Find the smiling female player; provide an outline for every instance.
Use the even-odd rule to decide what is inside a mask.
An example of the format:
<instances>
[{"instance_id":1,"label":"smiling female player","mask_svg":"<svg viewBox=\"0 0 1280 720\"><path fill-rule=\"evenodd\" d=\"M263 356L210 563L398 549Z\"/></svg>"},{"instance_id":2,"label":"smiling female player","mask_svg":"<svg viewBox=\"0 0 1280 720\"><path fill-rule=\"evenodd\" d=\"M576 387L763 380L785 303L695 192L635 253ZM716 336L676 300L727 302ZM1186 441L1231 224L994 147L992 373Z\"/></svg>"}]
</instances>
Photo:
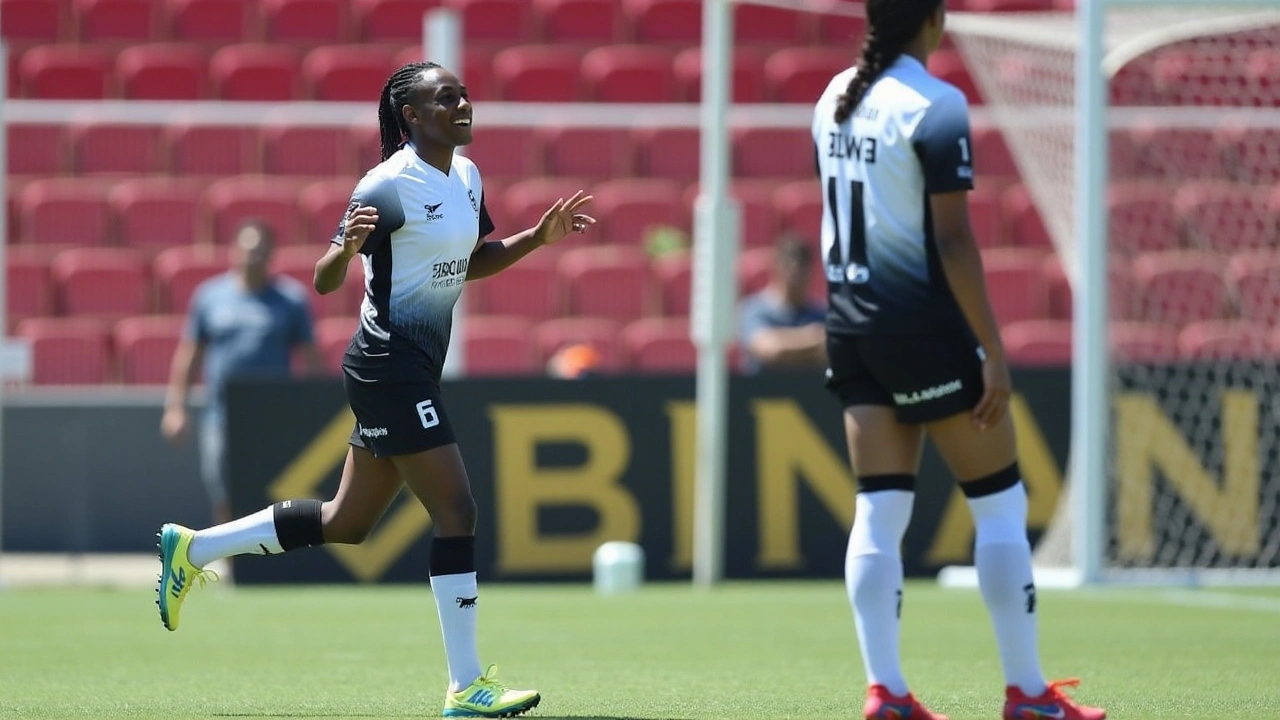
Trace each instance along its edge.
<instances>
[{"instance_id":1,"label":"smiling female player","mask_svg":"<svg viewBox=\"0 0 1280 720\"><path fill-rule=\"evenodd\" d=\"M592 198L580 192L548 209L537 226L500 241L484 240L495 229L486 209L480 175L474 163L453 151L472 142L472 107L465 88L453 73L433 63L413 63L396 70L382 89L379 113L383 161L358 183L337 236L316 266L315 287L322 295L340 288L351 260L359 255L367 280L358 326L343 359L343 377L348 400L357 420L336 495L331 501L295 498L234 521L197 532L171 523L161 527L159 603L163 625L176 630L182 603L193 582L205 580L204 567L213 560L240 554L276 554L327 543L362 543L405 484L429 511L434 529L429 571L451 677L442 713L448 717L508 717L533 709L541 699L535 690L510 690L497 680L494 666L482 673L476 645L477 587L474 558L476 507L439 386L450 335L453 308L465 282L497 274L537 248L560 241L571 232L583 233L596 220L579 212Z\"/></svg>"},{"instance_id":2,"label":"smiling female player","mask_svg":"<svg viewBox=\"0 0 1280 720\"><path fill-rule=\"evenodd\" d=\"M910 694L897 656L903 577L900 546L912 512L915 477L925 435L934 442L967 497L976 525L975 558L982 594L992 620L1006 681L1005 720L1102 720L1104 710L1078 705L1060 689L1077 681L1045 683L1038 660L1036 601L1026 529L1027 498L1018 467L1014 429L1007 408L1011 382L998 330L987 295L981 261L969 222L967 193L973 186L968 107L960 90L930 75L923 64L942 39L945 15L942 0L867 0L868 29L859 63L835 76L814 109L813 132L824 197L822 244L828 279L828 386L842 402L848 446L860 487L846 557L846 583L868 681L865 718L883 720L939 720Z\"/></svg>"}]
</instances>

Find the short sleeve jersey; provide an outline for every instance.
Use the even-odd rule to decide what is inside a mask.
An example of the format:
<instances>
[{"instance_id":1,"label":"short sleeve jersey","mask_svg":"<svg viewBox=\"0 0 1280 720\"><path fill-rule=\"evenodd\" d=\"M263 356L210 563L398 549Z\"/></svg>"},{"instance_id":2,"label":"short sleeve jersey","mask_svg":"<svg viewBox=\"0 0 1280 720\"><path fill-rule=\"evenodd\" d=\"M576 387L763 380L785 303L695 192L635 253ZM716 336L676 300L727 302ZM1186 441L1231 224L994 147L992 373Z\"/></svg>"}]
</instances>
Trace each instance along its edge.
<instances>
[{"instance_id":1,"label":"short sleeve jersey","mask_svg":"<svg viewBox=\"0 0 1280 720\"><path fill-rule=\"evenodd\" d=\"M360 250L365 280L365 295L360 309L359 324L344 357L344 367L360 379L375 382L404 382L440 379L451 334L453 309L467 278L469 260L480 239L495 230L485 205L479 169L469 159L455 154L448 175L424 162L408 145L365 175L355 188L347 213L362 205L378 209L378 222ZM331 242L341 245L346 217Z\"/></svg>"},{"instance_id":2,"label":"short sleeve jersey","mask_svg":"<svg viewBox=\"0 0 1280 720\"><path fill-rule=\"evenodd\" d=\"M855 112L844 123L835 123L833 111L857 69L851 68L834 77L816 105L812 127L824 203L820 238L829 291L828 332L847 334L923 334L952 330L965 322L944 275L935 245L929 195L973 189L973 174L968 106L961 90L931 75L917 59L903 55L872 84Z\"/></svg>"},{"instance_id":3,"label":"short sleeve jersey","mask_svg":"<svg viewBox=\"0 0 1280 720\"><path fill-rule=\"evenodd\" d=\"M235 275L226 273L207 280L198 287L189 309L184 332L185 339L204 345L203 367L205 383L211 393L205 411L215 416L221 412L225 382L231 377L255 375L285 376L290 372L292 348L313 343L312 323L303 286L290 278L278 277L259 292L249 292Z\"/></svg>"}]
</instances>

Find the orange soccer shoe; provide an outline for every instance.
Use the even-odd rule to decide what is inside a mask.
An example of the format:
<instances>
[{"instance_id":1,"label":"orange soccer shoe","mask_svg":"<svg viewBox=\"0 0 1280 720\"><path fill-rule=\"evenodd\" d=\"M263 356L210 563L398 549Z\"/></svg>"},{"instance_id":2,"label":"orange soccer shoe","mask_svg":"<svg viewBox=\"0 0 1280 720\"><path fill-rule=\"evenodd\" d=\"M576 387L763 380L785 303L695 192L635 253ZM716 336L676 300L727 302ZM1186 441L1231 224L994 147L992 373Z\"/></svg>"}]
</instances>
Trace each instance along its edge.
<instances>
[{"instance_id":1,"label":"orange soccer shoe","mask_svg":"<svg viewBox=\"0 0 1280 720\"><path fill-rule=\"evenodd\" d=\"M864 717L868 720L948 720L947 716L933 713L917 701L910 692L904 696L894 696L884 685L873 685L868 688L867 698L864 707Z\"/></svg>"},{"instance_id":2,"label":"orange soccer shoe","mask_svg":"<svg viewBox=\"0 0 1280 720\"><path fill-rule=\"evenodd\" d=\"M1011 686L1006 688L1006 702L1003 713L1004 720L1103 720L1107 717L1104 709L1080 705L1064 693L1061 688L1066 687L1076 687L1079 683L1077 679L1050 682L1045 692L1039 696L1029 697L1018 688Z\"/></svg>"}]
</instances>

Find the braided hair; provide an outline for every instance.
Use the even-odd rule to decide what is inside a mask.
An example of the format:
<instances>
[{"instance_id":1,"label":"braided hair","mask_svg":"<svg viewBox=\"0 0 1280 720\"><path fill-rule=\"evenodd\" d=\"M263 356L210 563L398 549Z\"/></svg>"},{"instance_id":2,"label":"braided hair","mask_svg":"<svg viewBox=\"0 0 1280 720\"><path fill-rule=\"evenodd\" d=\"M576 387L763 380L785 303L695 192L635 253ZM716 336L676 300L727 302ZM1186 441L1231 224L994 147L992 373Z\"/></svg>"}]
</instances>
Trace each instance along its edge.
<instances>
[{"instance_id":1,"label":"braided hair","mask_svg":"<svg viewBox=\"0 0 1280 720\"><path fill-rule=\"evenodd\" d=\"M401 111L402 106L409 104L409 94L415 89L424 71L442 67L434 62L417 62L404 65L389 77L381 93L379 105L379 122L382 160L386 160L398 151L409 136L409 129Z\"/></svg>"},{"instance_id":2,"label":"braided hair","mask_svg":"<svg viewBox=\"0 0 1280 720\"><path fill-rule=\"evenodd\" d=\"M899 58L908 43L914 39L927 19L937 8L943 0L867 0L865 10L867 21L867 30L856 71L845 92L839 96L834 118L836 123L842 123L850 117L869 89L879 76Z\"/></svg>"}]
</instances>

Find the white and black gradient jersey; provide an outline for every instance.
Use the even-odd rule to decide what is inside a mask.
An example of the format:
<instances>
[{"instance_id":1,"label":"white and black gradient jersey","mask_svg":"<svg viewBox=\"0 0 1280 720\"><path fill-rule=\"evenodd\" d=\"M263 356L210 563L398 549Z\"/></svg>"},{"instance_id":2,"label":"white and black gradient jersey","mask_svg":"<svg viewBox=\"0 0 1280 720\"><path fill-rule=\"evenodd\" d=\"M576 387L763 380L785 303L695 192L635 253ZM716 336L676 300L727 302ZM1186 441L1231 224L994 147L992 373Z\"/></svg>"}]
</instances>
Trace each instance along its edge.
<instances>
[{"instance_id":1,"label":"white and black gradient jersey","mask_svg":"<svg viewBox=\"0 0 1280 720\"><path fill-rule=\"evenodd\" d=\"M424 162L408 145L368 172L355 188L347 213L362 205L377 208L379 221L359 252L364 267L365 291L356 332L344 355L344 367L359 379L374 382L401 382L428 379L439 382L450 340L454 306L465 284L470 258L480 240L495 230L484 203L483 188L478 168L469 159L455 154L448 175ZM331 243L342 245L346 216Z\"/></svg>"},{"instance_id":2,"label":"white and black gradient jersey","mask_svg":"<svg viewBox=\"0 0 1280 720\"><path fill-rule=\"evenodd\" d=\"M834 109L856 71L853 67L835 76L815 106L812 131L824 201L820 243L828 284L828 332L845 334L925 334L967 327L943 273L933 235L929 195L973 189L973 170L967 100L959 89L929 74L917 59L903 55L875 80L852 116L838 125L834 120Z\"/></svg>"}]
</instances>

